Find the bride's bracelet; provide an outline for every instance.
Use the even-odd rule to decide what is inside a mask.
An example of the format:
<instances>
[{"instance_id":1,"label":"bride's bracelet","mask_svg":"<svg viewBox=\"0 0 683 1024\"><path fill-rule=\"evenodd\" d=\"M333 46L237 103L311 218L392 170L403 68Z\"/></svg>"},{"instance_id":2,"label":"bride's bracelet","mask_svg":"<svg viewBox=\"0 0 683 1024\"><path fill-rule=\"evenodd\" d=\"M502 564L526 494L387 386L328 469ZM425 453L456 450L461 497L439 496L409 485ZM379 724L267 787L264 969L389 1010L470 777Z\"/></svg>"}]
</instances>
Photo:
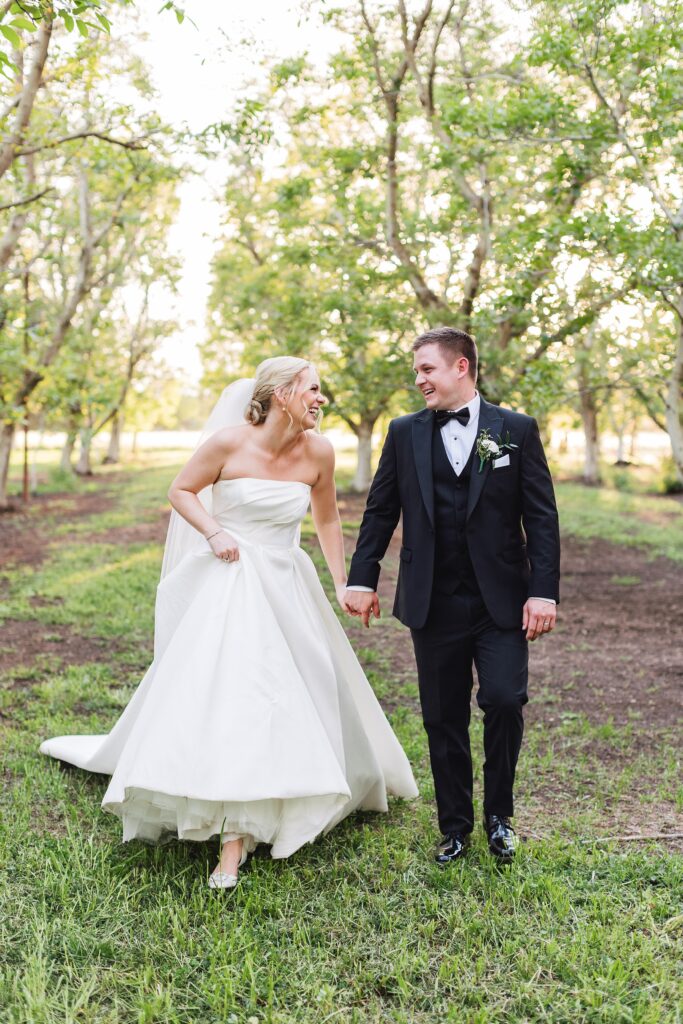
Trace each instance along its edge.
<instances>
[{"instance_id":1,"label":"bride's bracelet","mask_svg":"<svg viewBox=\"0 0 683 1024\"><path fill-rule=\"evenodd\" d=\"M219 529L213 533L205 538L208 541L214 537L219 533L222 532L222 529Z\"/></svg>"}]
</instances>

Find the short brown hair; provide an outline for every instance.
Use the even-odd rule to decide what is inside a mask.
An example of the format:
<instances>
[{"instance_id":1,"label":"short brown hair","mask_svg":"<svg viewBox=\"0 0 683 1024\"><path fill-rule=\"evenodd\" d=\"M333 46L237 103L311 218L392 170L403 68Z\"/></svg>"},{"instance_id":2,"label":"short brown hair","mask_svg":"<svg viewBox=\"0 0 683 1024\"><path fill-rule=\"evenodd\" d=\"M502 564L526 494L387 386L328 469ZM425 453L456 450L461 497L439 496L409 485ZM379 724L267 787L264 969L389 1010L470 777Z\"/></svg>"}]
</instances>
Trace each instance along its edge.
<instances>
[{"instance_id":1,"label":"short brown hair","mask_svg":"<svg viewBox=\"0 0 683 1024\"><path fill-rule=\"evenodd\" d=\"M438 344L443 354L450 357L452 363L458 357L462 356L468 359L469 366L468 373L475 382L477 377L478 357L476 343L470 335L462 330L444 326L432 329L418 336L411 347L414 353L426 344Z\"/></svg>"}]
</instances>

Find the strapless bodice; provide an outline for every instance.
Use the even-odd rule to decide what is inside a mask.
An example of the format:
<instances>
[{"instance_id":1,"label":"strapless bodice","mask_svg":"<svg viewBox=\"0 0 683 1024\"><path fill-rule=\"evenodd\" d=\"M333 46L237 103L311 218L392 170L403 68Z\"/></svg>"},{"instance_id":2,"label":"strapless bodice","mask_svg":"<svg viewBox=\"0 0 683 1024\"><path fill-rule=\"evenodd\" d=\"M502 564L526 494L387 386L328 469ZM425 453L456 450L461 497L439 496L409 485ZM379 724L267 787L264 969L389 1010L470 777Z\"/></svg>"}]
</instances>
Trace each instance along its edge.
<instances>
[{"instance_id":1,"label":"strapless bodice","mask_svg":"<svg viewBox=\"0 0 683 1024\"><path fill-rule=\"evenodd\" d=\"M253 544L286 548L298 545L300 524L307 511L310 499L310 485L296 481L272 480L246 477L227 480L219 480L213 486L213 518L238 540Z\"/></svg>"}]
</instances>

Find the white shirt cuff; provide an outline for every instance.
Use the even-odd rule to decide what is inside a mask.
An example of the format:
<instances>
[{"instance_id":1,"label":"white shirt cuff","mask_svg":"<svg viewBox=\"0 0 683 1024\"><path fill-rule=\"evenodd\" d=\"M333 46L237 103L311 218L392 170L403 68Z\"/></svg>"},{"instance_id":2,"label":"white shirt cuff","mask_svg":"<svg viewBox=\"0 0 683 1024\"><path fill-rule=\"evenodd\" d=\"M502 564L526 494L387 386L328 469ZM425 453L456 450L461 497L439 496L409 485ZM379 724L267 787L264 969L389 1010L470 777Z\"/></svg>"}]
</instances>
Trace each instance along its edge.
<instances>
[{"instance_id":1,"label":"white shirt cuff","mask_svg":"<svg viewBox=\"0 0 683 1024\"><path fill-rule=\"evenodd\" d=\"M350 585L352 586L347 586L346 590L353 591L374 593L373 589L369 587L365 586L357 585Z\"/></svg>"},{"instance_id":2,"label":"white shirt cuff","mask_svg":"<svg viewBox=\"0 0 683 1024\"><path fill-rule=\"evenodd\" d=\"M552 604L552 605L556 605L558 603L553 599L542 597L530 597L529 600L536 600L541 601Z\"/></svg>"}]
</instances>

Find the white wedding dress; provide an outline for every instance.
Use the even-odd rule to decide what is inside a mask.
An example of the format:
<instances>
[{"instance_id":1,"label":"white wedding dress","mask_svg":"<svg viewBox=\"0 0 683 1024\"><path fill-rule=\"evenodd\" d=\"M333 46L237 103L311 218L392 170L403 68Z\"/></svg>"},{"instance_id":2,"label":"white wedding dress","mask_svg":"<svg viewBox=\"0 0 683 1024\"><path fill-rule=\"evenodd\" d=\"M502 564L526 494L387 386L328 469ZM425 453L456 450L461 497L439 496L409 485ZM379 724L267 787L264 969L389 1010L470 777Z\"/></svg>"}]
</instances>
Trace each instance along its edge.
<instances>
[{"instance_id":1,"label":"white wedding dress","mask_svg":"<svg viewBox=\"0 0 683 1024\"><path fill-rule=\"evenodd\" d=\"M418 794L407 758L384 715L323 590L311 560L299 545L300 525L309 505L310 486L299 482L241 478L216 482L213 488L213 516L238 542L241 557L235 563L218 560L208 548L187 554L161 582L157 592L154 661L110 734L103 736L65 736L44 741L41 752L87 770L112 775L102 806L122 818L124 841L136 838L154 841L172 837L202 841L220 833L227 839L243 836L249 851L258 843L270 844L273 857L286 857L357 809L387 811L387 793L408 798Z\"/></svg>"}]
</instances>

